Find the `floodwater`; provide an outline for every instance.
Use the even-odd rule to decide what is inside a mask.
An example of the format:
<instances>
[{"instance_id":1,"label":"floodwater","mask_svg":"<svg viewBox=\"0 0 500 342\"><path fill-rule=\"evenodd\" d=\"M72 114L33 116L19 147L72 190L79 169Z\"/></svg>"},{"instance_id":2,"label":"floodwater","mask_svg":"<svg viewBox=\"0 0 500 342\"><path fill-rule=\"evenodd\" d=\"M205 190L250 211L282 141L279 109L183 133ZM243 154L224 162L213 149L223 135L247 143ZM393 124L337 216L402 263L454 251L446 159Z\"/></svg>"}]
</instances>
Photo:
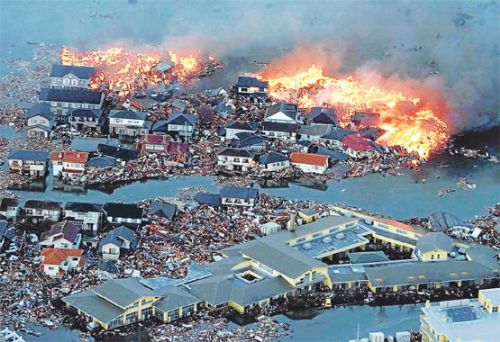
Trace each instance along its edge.
<instances>
[{"instance_id":1,"label":"floodwater","mask_svg":"<svg viewBox=\"0 0 500 342\"><path fill-rule=\"evenodd\" d=\"M437 211L445 211L464 219L487 213L489 207L500 201L499 165L478 160L453 160L453 162L429 166L419 172L406 172L401 176L384 176L380 174L371 174L364 177L345 179L338 182L333 181L326 183L326 189L310 188L295 182L287 184L286 187L264 188L260 191L290 199L315 200L326 203L343 203L360 207L400 219L427 216ZM176 195L180 189L188 187L202 187L211 192L218 190L212 177L194 176L178 176L168 179L155 179L131 183L120 187L109 193L96 190L88 190L84 192L65 192L52 190L52 177L48 176L45 191L14 191L22 200L33 199L42 199L60 201L86 201L100 203L121 200L127 202L135 202L148 198L162 196L171 197ZM440 197L437 192L446 188L458 188L456 183L460 177L466 177L471 183L476 184L476 188L471 190L458 190Z\"/></svg>"},{"instance_id":2,"label":"floodwater","mask_svg":"<svg viewBox=\"0 0 500 342\"><path fill-rule=\"evenodd\" d=\"M421 305L411 305L376 307L363 306L341 307L325 310L320 310L313 319L291 319L283 314L273 317L276 321L290 324L291 334L278 341L295 342L317 341L344 342L356 338L359 324L359 337L368 337L369 332L382 332L387 336L394 336L397 331L419 331L419 318ZM50 330L46 328L27 325L30 329L42 333L41 337L21 334L28 341L46 342L59 341L79 341L80 331L61 328ZM118 336L108 341L121 342L141 341L149 342L150 340L145 331L139 328L137 332L125 337ZM231 330L237 326L233 323L228 323ZM254 323L247 325L251 329Z\"/></svg>"}]
</instances>

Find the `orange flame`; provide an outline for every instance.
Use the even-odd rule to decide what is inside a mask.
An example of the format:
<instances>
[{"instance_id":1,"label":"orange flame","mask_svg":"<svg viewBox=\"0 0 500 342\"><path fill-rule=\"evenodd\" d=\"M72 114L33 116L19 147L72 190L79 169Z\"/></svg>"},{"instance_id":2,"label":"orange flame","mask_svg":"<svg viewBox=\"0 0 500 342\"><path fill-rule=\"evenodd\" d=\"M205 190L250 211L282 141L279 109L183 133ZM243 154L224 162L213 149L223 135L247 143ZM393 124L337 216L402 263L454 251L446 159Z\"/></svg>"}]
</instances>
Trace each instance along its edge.
<instances>
[{"instance_id":1,"label":"orange flame","mask_svg":"<svg viewBox=\"0 0 500 342\"><path fill-rule=\"evenodd\" d=\"M61 56L62 64L66 65L89 66L96 67L98 71L92 80L90 87L95 90L106 84L109 90L118 90L124 94L145 86L162 82L168 84L172 82L175 78L181 81L185 81L195 76L202 70L203 64L199 56L179 56L173 53L169 53L171 61L175 64L166 73L156 72L154 69L163 59L160 54L152 53L148 54L131 52L121 48L110 48L106 50L97 50L84 53L75 51L64 47L61 51ZM214 63L211 59L209 63Z\"/></svg>"},{"instance_id":2,"label":"orange flame","mask_svg":"<svg viewBox=\"0 0 500 342\"><path fill-rule=\"evenodd\" d=\"M312 64L306 71L294 71L289 74L273 75L273 67L264 69L260 77L269 82L269 93L272 98L296 103L302 108L308 108L316 106L326 106L335 108L343 124L348 123L355 111L367 111L379 113L380 117L377 126L386 132L376 142L390 146L402 146L409 152L415 152L423 159L427 159L430 153L444 145L449 137L447 125L436 115L434 109L419 97L410 96L400 91L386 90L349 77L345 78L335 78L324 75L323 70Z\"/></svg>"}]
</instances>

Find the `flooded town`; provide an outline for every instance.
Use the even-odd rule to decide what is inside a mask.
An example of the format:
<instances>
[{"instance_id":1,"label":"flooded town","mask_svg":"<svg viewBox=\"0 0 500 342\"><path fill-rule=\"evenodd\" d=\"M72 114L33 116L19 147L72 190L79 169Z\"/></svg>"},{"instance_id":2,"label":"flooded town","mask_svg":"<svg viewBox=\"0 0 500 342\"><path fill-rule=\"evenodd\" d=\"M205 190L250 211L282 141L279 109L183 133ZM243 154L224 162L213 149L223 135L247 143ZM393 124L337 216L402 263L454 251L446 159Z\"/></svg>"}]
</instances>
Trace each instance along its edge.
<instances>
[{"instance_id":1,"label":"flooded town","mask_svg":"<svg viewBox=\"0 0 500 342\"><path fill-rule=\"evenodd\" d=\"M500 263L499 102L498 5L493 2L450 2L358 1L359 8L348 1L256 1L253 5L228 1L182 3L153 0L32 1L18 0L1 2L0 6L0 341L306 341L373 342L496 341L500 319Z\"/></svg>"}]
</instances>

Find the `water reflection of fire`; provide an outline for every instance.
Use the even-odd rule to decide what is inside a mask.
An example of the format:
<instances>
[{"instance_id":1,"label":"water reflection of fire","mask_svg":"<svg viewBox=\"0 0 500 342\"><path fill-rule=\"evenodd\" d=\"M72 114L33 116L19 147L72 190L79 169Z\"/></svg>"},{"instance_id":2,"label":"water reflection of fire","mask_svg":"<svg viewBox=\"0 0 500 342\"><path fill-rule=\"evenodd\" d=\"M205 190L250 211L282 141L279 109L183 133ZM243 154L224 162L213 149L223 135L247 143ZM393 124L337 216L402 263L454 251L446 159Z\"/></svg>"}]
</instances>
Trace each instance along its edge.
<instances>
[{"instance_id":1,"label":"water reflection of fire","mask_svg":"<svg viewBox=\"0 0 500 342\"><path fill-rule=\"evenodd\" d=\"M200 55L193 55L183 56L170 52L167 58L157 53L139 53L128 51L122 48L110 48L106 50L98 50L86 52L80 52L66 48L61 49L61 56L62 64L66 65L89 66L96 67L97 72L91 81L90 88L95 89L104 87L110 90L117 90L123 93L128 93L140 88L143 88L149 85L162 83L169 84L175 80L180 81L186 81L191 78L198 76L209 63L216 63L211 57L206 63L202 63ZM162 64L162 68L158 67Z\"/></svg>"},{"instance_id":2,"label":"water reflection of fire","mask_svg":"<svg viewBox=\"0 0 500 342\"><path fill-rule=\"evenodd\" d=\"M446 107L443 100L438 101L434 98L430 101L418 96L408 95L407 89L399 91L392 86L388 90L378 84L374 86L350 77L344 78L336 78L325 75L322 69L313 65L306 67L301 71L286 72L282 70L274 71L272 65L268 68L264 69L260 77L269 82L269 91L271 98L298 103L299 107L306 108L317 106L327 106L335 109L343 124L349 122L355 111L362 111L375 112L379 114L379 119L375 125L384 131L383 135L378 138L376 142L389 146L402 146L409 152L416 152L423 159L427 159L430 153L445 145L449 137L448 127L438 115L440 108L435 108L437 103L442 103L442 107ZM422 93L431 94L424 90Z\"/></svg>"}]
</instances>

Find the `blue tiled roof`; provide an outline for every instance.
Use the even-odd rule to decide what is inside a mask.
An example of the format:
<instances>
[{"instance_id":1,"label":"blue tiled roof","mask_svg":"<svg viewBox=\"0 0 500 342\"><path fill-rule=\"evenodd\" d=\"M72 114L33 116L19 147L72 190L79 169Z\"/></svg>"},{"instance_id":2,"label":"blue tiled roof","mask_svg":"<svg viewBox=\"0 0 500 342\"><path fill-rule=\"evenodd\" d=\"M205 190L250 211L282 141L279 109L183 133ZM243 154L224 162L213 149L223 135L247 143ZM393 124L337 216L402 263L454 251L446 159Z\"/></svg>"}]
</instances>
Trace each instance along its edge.
<instances>
[{"instance_id":1,"label":"blue tiled roof","mask_svg":"<svg viewBox=\"0 0 500 342\"><path fill-rule=\"evenodd\" d=\"M257 199L258 195L258 190L254 188L241 187L229 186L230 187L225 187L221 189L220 193L221 197L226 198L230 198L251 199Z\"/></svg>"},{"instance_id":2,"label":"blue tiled roof","mask_svg":"<svg viewBox=\"0 0 500 342\"><path fill-rule=\"evenodd\" d=\"M42 88L40 92L40 97L39 97L41 101L58 102L79 103L100 104L103 93L101 92L87 90L81 89L66 89L46 88Z\"/></svg>"},{"instance_id":3,"label":"blue tiled roof","mask_svg":"<svg viewBox=\"0 0 500 342\"><path fill-rule=\"evenodd\" d=\"M106 156L102 156L100 157L96 157L89 160L85 165L86 167L97 168L115 167L117 163L116 159L112 157Z\"/></svg>"},{"instance_id":4,"label":"blue tiled roof","mask_svg":"<svg viewBox=\"0 0 500 342\"><path fill-rule=\"evenodd\" d=\"M288 160L288 157L282 154L275 152L269 152L271 153L267 153L259 157L259 163L265 165Z\"/></svg>"},{"instance_id":5,"label":"blue tiled roof","mask_svg":"<svg viewBox=\"0 0 500 342\"><path fill-rule=\"evenodd\" d=\"M51 120L55 116L54 115L50 110L50 105L47 103L37 103L30 108L27 115L28 118L39 115L47 119L47 120Z\"/></svg>"},{"instance_id":6,"label":"blue tiled roof","mask_svg":"<svg viewBox=\"0 0 500 342\"><path fill-rule=\"evenodd\" d=\"M95 73L95 69L92 67L82 66L66 65L54 64L50 73L50 77L62 77L70 73L81 79L90 79L93 75Z\"/></svg>"},{"instance_id":7,"label":"blue tiled roof","mask_svg":"<svg viewBox=\"0 0 500 342\"><path fill-rule=\"evenodd\" d=\"M172 124L181 125L189 124L193 126L195 125L197 120L195 116L191 114L186 114L178 112L174 112L168 117L167 122L168 124Z\"/></svg>"},{"instance_id":8,"label":"blue tiled roof","mask_svg":"<svg viewBox=\"0 0 500 342\"><path fill-rule=\"evenodd\" d=\"M215 207L220 206L221 202L221 199L219 194L215 194L207 193L200 192L195 195L195 201L201 205L206 204Z\"/></svg>"},{"instance_id":9,"label":"blue tiled roof","mask_svg":"<svg viewBox=\"0 0 500 342\"><path fill-rule=\"evenodd\" d=\"M119 118L123 119L140 120L145 120L147 116L147 114L143 112L134 111L126 110L112 110L110 114L109 113L109 118Z\"/></svg>"},{"instance_id":10,"label":"blue tiled roof","mask_svg":"<svg viewBox=\"0 0 500 342\"><path fill-rule=\"evenodd\" d=\"M49 158L49 153L44 151L39 151L21 150L18 150L10 152L7 158L10 159L40 161L47 161Z\"/></svg>"}]
</instances>

